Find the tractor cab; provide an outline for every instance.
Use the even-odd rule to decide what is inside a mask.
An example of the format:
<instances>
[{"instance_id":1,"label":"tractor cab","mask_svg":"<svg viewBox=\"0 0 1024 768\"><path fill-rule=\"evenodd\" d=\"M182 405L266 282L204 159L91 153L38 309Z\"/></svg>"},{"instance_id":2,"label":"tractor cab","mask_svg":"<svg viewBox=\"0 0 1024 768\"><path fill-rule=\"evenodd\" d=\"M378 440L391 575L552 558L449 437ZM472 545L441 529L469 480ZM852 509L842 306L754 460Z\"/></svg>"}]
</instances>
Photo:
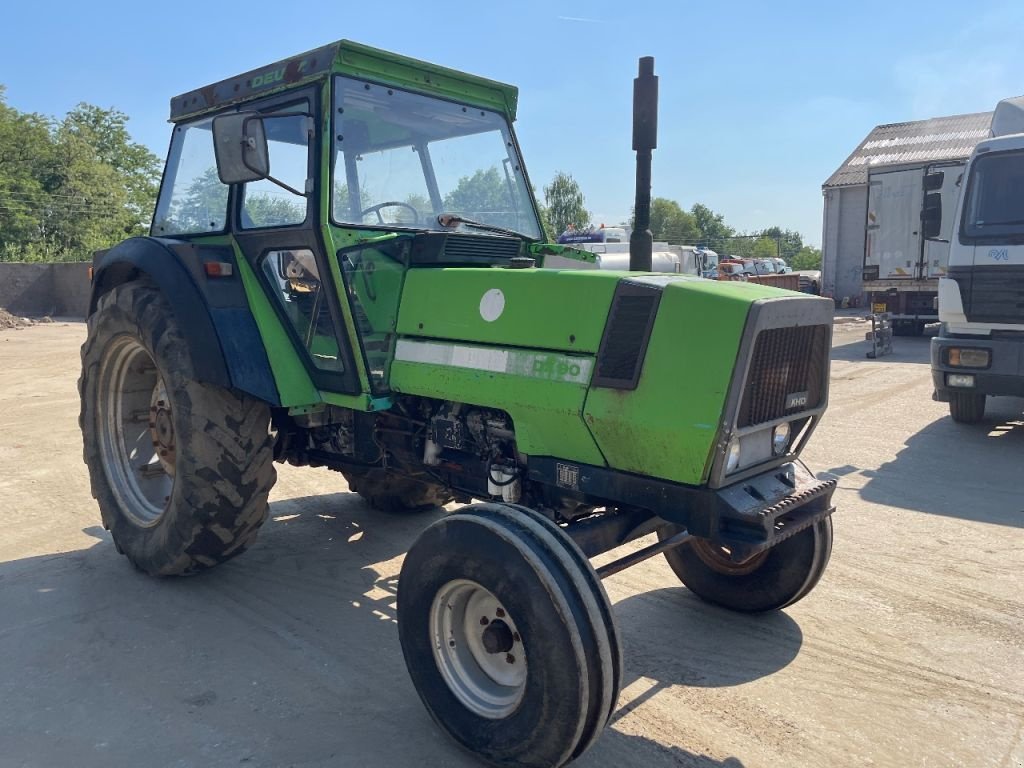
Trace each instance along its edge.
<instances>
[{"instance_id":1,"label":"tractor cab","mask_svg":"<svg viewBox=\"0 0 1024 768\"><path fill-rule=\"evenodd\" d=\"M373 400L387 394L399 303L406 270L417 264L479 266L529 264L529 246L542 240L542 229L513 130L517 89L422 63L415 72L408 60L344 42L172 99L173 138L152 228L152 236L232 248L244 279L260 283L269 299L267 309L278 316L299 353L313 389ZM282 404L303 399L298 385L293 395L285 382Z\"/></svg>"}]
</instances>

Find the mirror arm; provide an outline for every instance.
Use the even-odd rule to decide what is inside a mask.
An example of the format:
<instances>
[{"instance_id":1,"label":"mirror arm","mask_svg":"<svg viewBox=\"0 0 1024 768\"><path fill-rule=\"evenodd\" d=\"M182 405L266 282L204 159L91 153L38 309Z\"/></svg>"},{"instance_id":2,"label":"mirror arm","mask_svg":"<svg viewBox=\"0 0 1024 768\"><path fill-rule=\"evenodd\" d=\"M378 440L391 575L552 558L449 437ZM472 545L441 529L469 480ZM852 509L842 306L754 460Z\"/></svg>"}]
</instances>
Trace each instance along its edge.
<instances>
[{"instance_id":1,"label":"mirror arm","mask_svg":"<svg viewBox=\"0 0 1024 768\"><path fill-rule=\"evenodd\" d=\"M308 197L308 193L300 191L268 174L265 178L286 190L297 196Z\"/></svg>"}]
</instances>

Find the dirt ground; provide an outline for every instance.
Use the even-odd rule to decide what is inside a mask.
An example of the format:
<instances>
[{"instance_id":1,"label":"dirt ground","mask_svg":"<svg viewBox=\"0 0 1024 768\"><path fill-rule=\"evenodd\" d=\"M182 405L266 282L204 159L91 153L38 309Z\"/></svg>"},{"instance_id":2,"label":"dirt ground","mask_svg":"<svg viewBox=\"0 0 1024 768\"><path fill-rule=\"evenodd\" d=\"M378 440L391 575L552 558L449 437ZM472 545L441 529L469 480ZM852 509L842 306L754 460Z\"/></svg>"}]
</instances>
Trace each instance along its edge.
<instances>
[{"instance_id":1,"label":"dirt ground","mask_svg":"<svg viewBox=\"0 0 1024 768\"><path fill-rule=\"evenodd\" d=\"M114 550L89 493L77 421L78 350L85 326L61 322L0 332L0 767L13 766L479 766L439 732L421 705L404 670L395 624L395 589L404 550L431 517L401 518L373 513L328 470L281 468L269 519L255 547L233 562L197 578L157 581L137 573ZM576 764L582 768L899 766L1019 768L1024 765L1024 499L1019 488L1024 455L1024 403L990 400L989 419L977 428L953 425L943 405L931 401L926 339L896 339L896 355L875 362L864 359L863 325L837 326L830 411L804 456L816 471L838 477L833 560L821 584L808 598L781 614L741 617L703 604L679 585L661 557L606 580L623 633L627 673L615 720L600 741Z\"/></svg>"}]
</instances>

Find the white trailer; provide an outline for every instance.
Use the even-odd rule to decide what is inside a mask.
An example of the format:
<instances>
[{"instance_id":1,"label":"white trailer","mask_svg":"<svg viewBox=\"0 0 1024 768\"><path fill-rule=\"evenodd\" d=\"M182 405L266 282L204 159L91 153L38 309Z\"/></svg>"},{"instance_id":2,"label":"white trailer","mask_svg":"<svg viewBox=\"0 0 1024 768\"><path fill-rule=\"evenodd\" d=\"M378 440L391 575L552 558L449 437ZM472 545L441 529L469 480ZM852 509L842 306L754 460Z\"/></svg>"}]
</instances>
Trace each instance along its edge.
<instances>
[{"instance_id":1,"label":"white trailer","mask_svg":"<svg viewBox=\"0 0 1024 768\"><path fill-rule=\"evenodd\" d=\"M926 323L938 321L938 279L948 273L949 237L952 231L952 206L943 220L943 230L937 239L925 240L922 228L925 194L930 191L942 192L943 205L954 206L956 186L964 168L963 163L943 163L908 169L885 169L870 172L865 232L863 286L873 312L889 312L896 334L921 335Z\"/></svg>"}]
</instances>

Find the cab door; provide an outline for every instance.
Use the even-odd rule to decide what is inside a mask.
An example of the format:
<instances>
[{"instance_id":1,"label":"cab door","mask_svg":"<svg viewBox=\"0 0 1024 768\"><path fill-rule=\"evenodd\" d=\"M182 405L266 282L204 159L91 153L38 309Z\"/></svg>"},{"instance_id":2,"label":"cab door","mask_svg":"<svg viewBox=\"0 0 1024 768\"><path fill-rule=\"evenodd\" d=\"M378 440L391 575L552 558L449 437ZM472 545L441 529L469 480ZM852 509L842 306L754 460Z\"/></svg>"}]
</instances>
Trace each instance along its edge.
<instances>
[{"instance_id":1,"label":"cab door","mask_svg":"<svg viewBox=\"0 0 1024 768\"><path fill-rule=\"evenodd\" d=\"M321 234L315 164L319 152L314 126L319 118L319 99L312 88L244 107L262 113L270 160L270 173L280 184L268 178L232 187L232 233L242 253L260 279L274 309L299 353L314 385L323 390L353 395L361 391L348 331Z\"/></svg>"}]
</instances>

